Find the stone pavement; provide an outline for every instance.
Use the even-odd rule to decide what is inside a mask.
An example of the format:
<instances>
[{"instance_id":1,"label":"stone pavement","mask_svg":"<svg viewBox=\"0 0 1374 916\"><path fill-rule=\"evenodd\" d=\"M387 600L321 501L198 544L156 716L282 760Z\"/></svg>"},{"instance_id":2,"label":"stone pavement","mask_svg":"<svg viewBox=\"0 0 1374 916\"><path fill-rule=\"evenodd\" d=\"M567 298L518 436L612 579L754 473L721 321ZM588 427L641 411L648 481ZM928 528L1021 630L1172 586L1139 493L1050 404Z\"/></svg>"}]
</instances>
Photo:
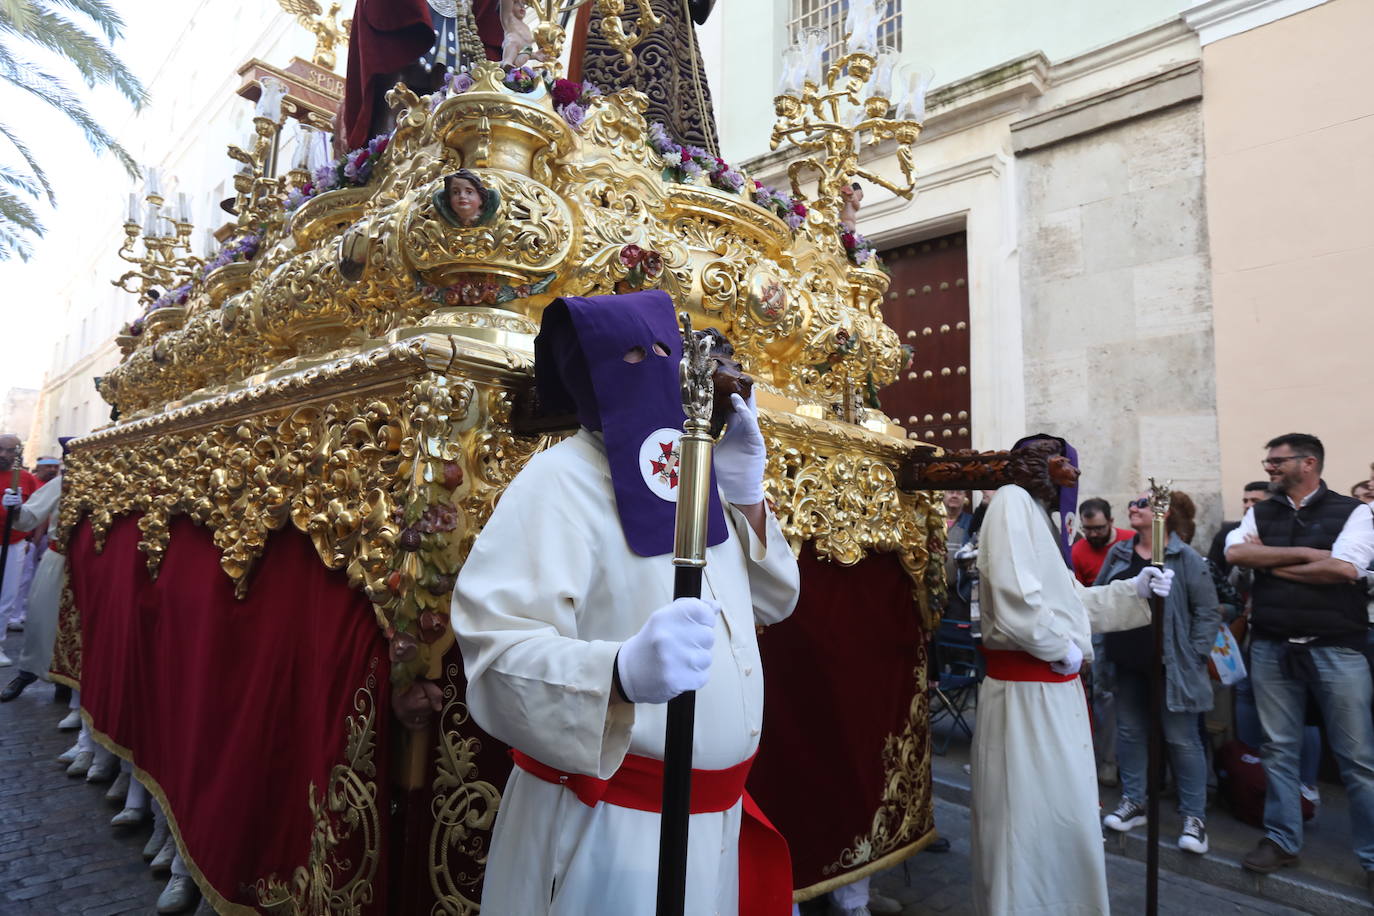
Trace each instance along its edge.
<instances>
[{"instance_id":1,"label":"stone pavement","mask_svg":"<svg viewBox=\"0 0 1374 916\"><path fill-rule=\"evenodd\" d=\"M0 914L7 916L74 914L93 916L152 913L164 880L151 877L139 853L150 828L127 834L115 834L108 822L117 809L103 800L105 788L67 777L54 757L72 744L75 732L58 732L56 725L67 709L53 701L53 686L39 682L10 704L0 704L0 799ZM904 916L971 914L968 809L954 802L936 798L936 828L952 841L949 853L923 853L875 878L876 887L905 903ZM1304 912L1172 874L1161 872L1161 914L1295 914ZM1143 912L1144 865L1116 855L1107 855L1108 875L1114 913L1126 914ZM13 658L19 654L20 642L12 633L4 648ZM826 913L822 901L803 907L806 916ZM14 675L14 667L0 668L0 687Z\"/></svg>"},{"instance_id":2,"label":"stone pavement","mask_svg":"<svg viewBox=\"0 0 1374 916\"><path fill-rule=\"evenodd\" d=\"M947 853L921 852L907 861L906 867L898 866L876 877L873 885L887 895L904 903L903 916L971 916L974 911L969 898L971 875L968 809L957 804L937 798L934 805L937 830L951 842ZM1300 914L1306 912L1215 887L1161 870L1159 912L1165 916L1225 916L1229 914ZM1107 855L1107 870L1112 912L1118 914L1143 914L1145 907L1144 865L1116 855ZM823 907L812 912L825 913Z\"/></svg>"},{"instance_id":3,"label":"stone pavement","mask_svg":"<svg viewBox=\"0 0 1374 916\"><path fill-rule=\"evenodd\" d=\"M68 777L54 757L72 745L76 732L59 732L55 726L67 712L66 705L53 702L54 686L38 681L11 703L0 704L0 807L0 913L10 916L65 914L105 916L152 913L165 880L152 877L140 854L151 828L118 836L108 824L116 809L102 798L107 787ZM9 634L4 651L15 659L22 648L20 634ZM0 667L0 687L11 680L17 669Z\"/></svg>"}]
</instances>

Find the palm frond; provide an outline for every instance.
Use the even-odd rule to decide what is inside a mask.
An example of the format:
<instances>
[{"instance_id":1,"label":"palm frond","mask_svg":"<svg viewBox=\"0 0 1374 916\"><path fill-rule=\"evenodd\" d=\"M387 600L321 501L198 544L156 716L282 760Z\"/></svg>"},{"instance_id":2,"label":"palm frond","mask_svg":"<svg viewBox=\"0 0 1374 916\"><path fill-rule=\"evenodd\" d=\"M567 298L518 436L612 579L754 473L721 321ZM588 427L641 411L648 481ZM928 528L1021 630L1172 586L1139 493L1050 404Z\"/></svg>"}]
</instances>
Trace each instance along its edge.
<instances>
[{"instance_id":1,"label":"palm frond","mask_svg":"<svg viewBox=\"0 0 1374 916\"><path fill-rule=\"evenodd\" d=\"M22 260L27 261L32 253L32 246L27 237L22 234L11 229L0 218L0 260L7 260L14 256L18 256Z\"/></svg>"},{"instance_id":2,"label":"palm frond","mask_svg":"<svg viewBox=\"0 0 1374 916\"><path fill-rule=\"evenodd\" d=\"M28 28L21 30L10 20L0 15L0 32L9 32L66 59L78 70L89 85L104 83L114 85L138 109L147 101L146 91L138 79L109 48L68 19L47 9L35 8Z\"/></svg>"},{"instance_id":3,"label":"palm frond","mask_svg":"<svg viewBox=\"0 0 1374 916\"><path fill-rule=\"evenodd\" d=\"M22 191L32 197L39 197L41 193L41 188L31 175L25 174L7 166L0 165L0 184Z\"/></svg>"},{"instance_id":4,"label":"palm frond","mask_svg":"<svg viewBox=\"0 0 1374 916\"><path fill-rule=\"evenodd\" d=\"M28 28L37 8L31 0L0 0L0 19L13 23L15 28L21 31Z\"/></svg>"},{"instance_id":5,"label":"palm frond","mask_svg":"<svg viewBox=\"0 0 1374 916\"><path fill-rule=\"evenodd\" d=\"M92 148L98 152L108 151L118 159L132 178L140 174L137 164L129 153L100 125L81 103L56 76L39 69L12 60L8 63L0 62L0 79L27 92L60 111L81 128Z\"/></svg>"},{"instance_id":6,"label":"palm frond","mask_svg":"<svg viewBox=\"0 0 1374 916\"><path fill-rule=\"evenodd\" d=\"M100 28L108 40L112 42L123 36L125 24L117 10L104 0L48 0L49 3L66 7L84 15ZM5 0L5 2L20 2L20 0Z\"/></svg>"},{"instance_id":7,"label":"palm frond","mask_svg":"<svg viewBox=\"0 0 1374 916\"><path fill-rule=\"evenodd\" d=\"M26 231L41 235L44 227L33 209L24 199L5 188L0 187L0 221L12 231L17 227Z\"/></svg>"},{"instance_id":8,"label":"palm frond","mask_svg":"<svg viewBox=\"0 0 1374 916\"><path fill-rule=\"evenodd\" d=\"M32 177L41 188L48 200L49 204L55 206L56 202L54 191L48 179L45 171L29 149L10 128L7 124L0 123L0 135L6 138L16 149L24 159L32 172ZM38 192L34 192L36 197Z\"/></svg>"}]
</instances>

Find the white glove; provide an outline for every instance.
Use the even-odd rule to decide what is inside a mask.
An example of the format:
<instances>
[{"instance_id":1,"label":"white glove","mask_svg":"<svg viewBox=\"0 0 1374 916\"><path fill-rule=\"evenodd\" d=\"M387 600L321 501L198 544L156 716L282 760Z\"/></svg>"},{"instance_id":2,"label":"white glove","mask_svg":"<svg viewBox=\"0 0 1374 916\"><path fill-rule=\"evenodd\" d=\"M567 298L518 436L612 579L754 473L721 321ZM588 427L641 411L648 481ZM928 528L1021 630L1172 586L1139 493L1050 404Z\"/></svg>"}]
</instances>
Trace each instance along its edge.
<instances>
[{"instance_id":1,"label":"white glove","mask_svg":"<svg viewBox=\"0 0 1374 916\"><path fill-rule=\"evenodd\" d=\"M730 395L734 411L729 420L726 433L714 450L714 466L720 488L727 500L735 505L751 505L764 501L763 480L766 458L765 444L759 428L754 395L752 389L747 403L738 393Z\"/></svg>"},{"instance_id":2,"label":"white glove","mask_svg":"<svg viewBox=\"0 0 1374 916\"><path fill-rule=\"evenodd\" d=\"M22 495L11 488L5 489L3 497L0 497L0 504L7 508L13 508L22 505L23 499Z\"/></svg>"},{"instance_id":3,"label":"white glove","mask_svg":"<svg viewBox=\"0 0 1374 916\"><path fill-rule=\"evenodd\" d=\"M1065 658L1051 663L1051 667L1054 672L1061 675L1073 675L1078 673L1082 665L1084 657L1083 652L1076 643L1071 640Z\"/></svg>"},{"instance_id":4,"label":"white glove","mask_svg":"<svg viewBox=\"0 0 1374 916\"><path fill-rule=\"evenodd\" d=\"M708 682L713 647L715 620L721 609L717 602L703 599L680 598L653 613L638 632L622 644L616 662L621 688L626 698L633 703L664 703L683 692L700 689Z\"/></svg>"},{"instance_id":5,"label":"white glove","mask_svg":"<svg viewBox=\"0 0 1374 916\"><path fill-rule=\"evenodd\" d=\"M1162 570L1153 566L1147 566L1134 580L1136 594L1141 598L1148 600L1151 596L1166 597L1171 590L1174 571L1167 569Z\"/></svg>"}]
</instances>

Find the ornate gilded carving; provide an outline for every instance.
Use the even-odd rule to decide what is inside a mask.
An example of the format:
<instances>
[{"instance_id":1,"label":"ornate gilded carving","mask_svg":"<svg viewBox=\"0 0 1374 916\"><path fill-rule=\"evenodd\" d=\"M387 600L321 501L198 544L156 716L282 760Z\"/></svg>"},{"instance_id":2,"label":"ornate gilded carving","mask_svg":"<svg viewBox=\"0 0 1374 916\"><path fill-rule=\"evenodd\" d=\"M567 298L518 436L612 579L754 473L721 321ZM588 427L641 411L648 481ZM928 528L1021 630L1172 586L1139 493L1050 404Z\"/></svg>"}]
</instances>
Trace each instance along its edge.
<instances>
[{"instance_id":1,"label":"ornate gilded carving","mask_svg":"<svg viewBox=\"0 0 1374 916\"><path fill-rule=\"evenodd\" d=\"M82 640L79 613L75 606L67 570L64 568L59 602L58 625L54 643L51 670L59 679L71 686L79 687L82 674Z\"/></svg>"},{"instance_id":2,"label":"ornate gilded carving","mask_svg":"<svg viewBox=\"0 0 1374 916\"><path fill-rule=\"evenodd\" d=\"M922 645L913 677L917 687L913 693L906 720L900 733L887 735L881 755L884 775L883 791L878 809L874 813L868 833L855 838L851 846L842 851L838 859L821 870L827 876L861 868L920 840L932 830L929 722L928 695L922 686L926 683L928 656Z\"/></svg>"},{"instance_id":3,"label":"ornate gilded carving","mask_svg":"<svg viewBox=\"0 0 1374 916\"><path fill-rule=\"evenodd\" d=\"M476 762L481 740L464 734L471 720L468 708L455 686L461 677L461 666L452 663L448 667L440 725L431 808L434 818L429 847L429 875L436 902L431 911L432 916L475 916L480 910L480 883L487 856L486 843L500 803L500 792L494 784L481 778ZM450 864L455 855L480 867L475 871L455 870Z\"/></svg>"},{"instance_id":4,"label":"ornate gilded carving","mask_svg":"<svg viewBox=\"0 0 1374 916\"><path fill-rule=\"evenodd\" d=\"M348 716L344 762L333 766L328 784L317 800L314 782L309 787L308 802L313 822L309 856L305 865L297 867L288 881L273 876L256 881L257 904L267 911L312 916L323 914L354 916L374 901L373 880L380 856L381 836L376 783L376 677L375 659L364 684L354 695L355 716ZM340 849L347 842L356 849Z\"/></svg>"}]
</instances>

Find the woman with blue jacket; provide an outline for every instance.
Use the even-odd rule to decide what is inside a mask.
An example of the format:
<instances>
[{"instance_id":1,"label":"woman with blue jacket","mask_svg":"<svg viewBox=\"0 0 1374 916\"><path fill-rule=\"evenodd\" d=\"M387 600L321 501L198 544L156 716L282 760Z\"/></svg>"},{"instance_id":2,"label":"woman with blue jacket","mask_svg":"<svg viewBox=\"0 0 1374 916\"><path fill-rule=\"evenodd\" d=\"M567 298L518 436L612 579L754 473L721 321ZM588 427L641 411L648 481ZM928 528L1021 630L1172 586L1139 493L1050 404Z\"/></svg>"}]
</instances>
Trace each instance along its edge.
<instances>
[{"instance_id":1,"label":"woman with blue jacket","mask_svg":"<svg viewBox=\"0 0 1374 916\"><path fill-rule=\"evenodd\" d=\"M1166 524L1165 566L1174 572L1175 587L1164 600L1163 656L1166 682L1163 732L1176 780L1180 813L1185 818L1178 847L1201 855L1208 850L1205 822L1207 775L1206 756L1198 726L1198 714L1212 709L1213 697L1207 661L1221 621L1216 591L1203 557L1189 546L1194 530L1195 505L1187 494L1174 490ZM1119 806L1103 820L1105 827L1124 832L1146 823L1145 784L1149 730L1148 710L1149 668L1153 655L1153 638L1150 626L1105 635L1105 652L1117 670L1117 744L1123 795ZM1152 550L1152 514L1147 497L1130 502L1127 517L1136 537L1113 544L1095 584L1099 585L1138 574L1150 561Z\"/></svg>"}]
</instances>

